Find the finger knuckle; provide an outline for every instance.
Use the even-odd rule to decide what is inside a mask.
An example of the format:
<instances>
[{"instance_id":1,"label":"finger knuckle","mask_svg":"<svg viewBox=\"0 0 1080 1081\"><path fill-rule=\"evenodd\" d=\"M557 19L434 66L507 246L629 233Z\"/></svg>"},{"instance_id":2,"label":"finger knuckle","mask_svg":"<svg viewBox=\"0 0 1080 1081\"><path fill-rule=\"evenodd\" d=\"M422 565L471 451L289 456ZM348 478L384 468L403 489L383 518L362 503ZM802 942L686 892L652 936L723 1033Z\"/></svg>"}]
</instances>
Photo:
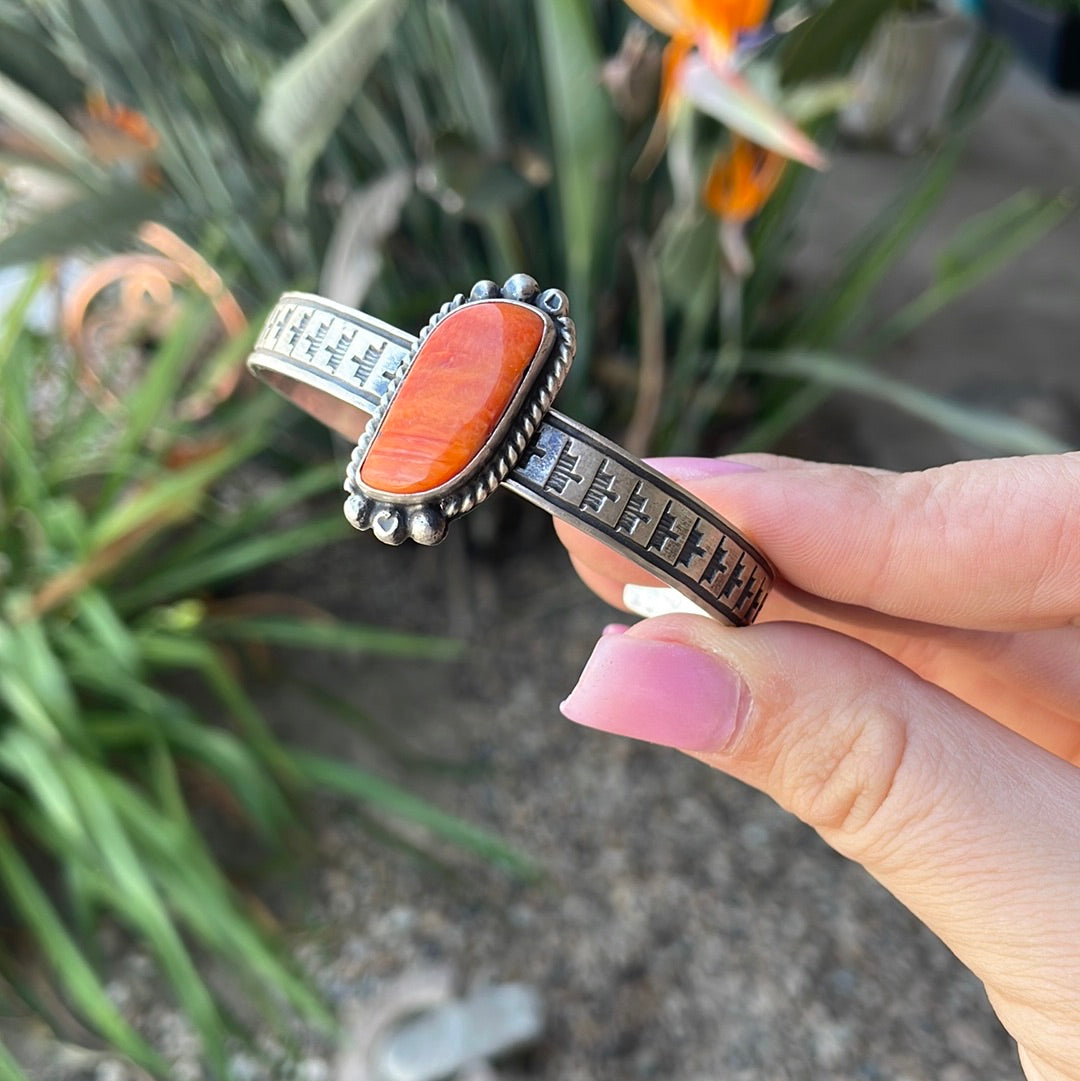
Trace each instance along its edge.
<instances>
[{"instance_id":1,"label":"finger knuckle","mask_svg":"<svg viewBox=\"0 0 1080 1081\"><path fill-rule=\"evenodd\" d=\"M1015 616L1038 622L1048 619L1053 622L1076 611L1080 601L1080 587L1076 572L1080 564L1080 504L1075 497L1080 491L1080 457L1066 464L1064 456L1011 460L998 462L992 472L949 470L947 483L937 486L943 552L968 559L973 551L981 552L980 566L971 572L982 574L986 566L992 566L998 602L1005 601ZM985 507L985 514L957 515L955 507Z\"/></svg>"},{"instance_id":2,"label":"finger knuckle","mask_svg":"<svg viewBox=\"0 0 1080 1081\"><path fill-rule=\"evenodd\" d=\"M902 716L861 695L845 705L837 704L823 720L821 736L809 746L794 749L782 766L788 774L784 788L790 793L792 812L819 830L839 838L864 835L893 809L897 782L904 768L910 744L909 728Z\"/></svg>"}]
</instances>

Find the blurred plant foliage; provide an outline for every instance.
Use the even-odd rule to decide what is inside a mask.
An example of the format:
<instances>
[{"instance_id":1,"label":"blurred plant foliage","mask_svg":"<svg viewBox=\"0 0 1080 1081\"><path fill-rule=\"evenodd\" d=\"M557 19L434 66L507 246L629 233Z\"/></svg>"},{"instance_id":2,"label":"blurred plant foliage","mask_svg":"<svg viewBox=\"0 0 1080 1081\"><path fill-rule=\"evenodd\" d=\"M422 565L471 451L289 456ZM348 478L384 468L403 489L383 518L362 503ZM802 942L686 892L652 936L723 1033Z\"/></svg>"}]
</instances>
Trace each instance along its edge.
<instances>
[{"instance_id":1,"label":"blurred plant foliage","mask_svg":"<svg viewBox=\"0 0 1080 1081\"><path fill-rule=\"evenodd\" d=\"M178 390L240 361L249 341L233 338L216 360L200 355L212 316L201 304L178 318L110 407L86 394L72 359L56 341L28 331L23 318L44 277L38 274L0 321L0 904L8 930L0 940L0 982L61 1032L73 1031L67 1011L144 1067L164 1077L167 1067L113 1006L103 986L94 928L106 915L146 946L202 1040L208 1062L220 1073L230 1019L202 974L207 956L241 976L269 1018L294 1013L325 1023L326 1010L285 956L255 904L230 883L203 836L208 816L254 832L269 849L298 834L303 795L331 791L424 826L436 835L520 872L522 860L496 840L375 775L283 744L268 728L237 675L238 649L251 642L445 660L457 655L456 643L338 622L320 614L256 614L236 596L215 601L213 587L282 557L327 543L348 531L337 509L325 517L294 513L305 497L339 486L336 467L308 467L259 495L234 479L231 499L218 494L237 468L282 439L272 396L237 394L200 422L177 419ZM48 994L19 965L27 935L47 961L59 996ZM196 711L195 699L206 701L210 718ZM0 1060L0 1076L14 1068Z\"/></svg>"},{"instance_id":2,"label":"blurred plant foliage","mask_svg":"<svg viewBox=\"0 0 1080 1081\"><path fill-rule=\"evenodd\" d=\"M32 160L67 190L60 203L0 244L0 263L32 259L56 248L108 240L152 215L176 228L249 296L265 303L283 284L314 286L408 328L419 327L440 302L477 280L523 270L567 290L579 328L580 353L563 398L570 411L626 438L632 449L694 450L767 445L812 408L829 388L845 383L950 425L965 420L963 409L922 409L929 399L876 377L865 361L1052 227L1070 207L1061 193L1023 192L944 242L939 272L921 297L896 318L869 316L877 287L922 230L947 187L970 128L1004 68L1003 52L988 40L974 48L957 82L938 137L881 216L842 254L829 280L786 288L787 259L814 184L829 180L792 166L748 235L755 270L745 282L727 272L714 222L697 200L704 173L726 133L705 117L680 126L663 165L647 176L634 168L654 123L660 46L617 0L424 0L236 0L0 0L0 105L6 159ZM796 120L837 107L851 62L895 0L824 0L815 4L779 3L775 13L786 30L757 46L748 74L759 86L778 88ZM1047 449L1037 432L974 415L974 430L991 448ZM818 119L811 133L827 141L831 124ZM737 376L750 393L727 394Z\"/></svg>"}]
</instances>

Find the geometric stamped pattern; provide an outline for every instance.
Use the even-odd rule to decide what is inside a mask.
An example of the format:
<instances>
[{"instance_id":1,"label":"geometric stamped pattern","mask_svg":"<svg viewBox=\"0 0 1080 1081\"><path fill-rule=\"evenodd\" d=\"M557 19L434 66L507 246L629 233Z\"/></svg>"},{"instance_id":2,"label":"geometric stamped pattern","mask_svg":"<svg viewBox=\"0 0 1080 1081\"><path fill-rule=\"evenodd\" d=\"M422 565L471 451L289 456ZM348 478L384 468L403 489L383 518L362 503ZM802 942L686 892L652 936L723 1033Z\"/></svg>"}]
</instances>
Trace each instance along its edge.
<instances>
[{"instance_id":1,"label":"geometric stamped pattern","mask_svg":"<svg viewBox=\"0 0 1080 1081\"><path fill-rule=\"evenodd\" d=\"M621 552L737 626L753 622L773 581L767 560L719 515L692 499L675 484L592 431L553 410L549 412L503 484L534 503L603 540L614 542ZM270 314L254 346L254 352L274 355L309 385L317 385L368 413L375 412L396 372L417 346L417 338L369 316L307 295L285 294Z\"/></svg>"},{"instance_id":2,"label":"geometric stamped pattern","mask_svg":"<svg viewBox=\"0 0 1080 1081\"><path fill-rule=\"evenodd\" d=\"M603 539L614 539L623 553L648 569L655 570L708 607L719 610L733 625L747 625L754 620L772 583L772 571L764 557L717 514L695 501L690 501L681 489L606 439L552 410L504 484L531 501Z\"/></svg>"},{"instance_id":3,"label":"geometric stamped pattern","mask_svg":"<svg viewBox=\"0 0 1080 1081\"><path fill-rule=\"evenodd\" d=\"M270 313L254 346L254 351L272 354L341 387L367 403L370 412L377 406L397 368L407 359L416 339L380 321L352 311L342 313L332 304L286 294Z\"/></svg>"}]
</instances>

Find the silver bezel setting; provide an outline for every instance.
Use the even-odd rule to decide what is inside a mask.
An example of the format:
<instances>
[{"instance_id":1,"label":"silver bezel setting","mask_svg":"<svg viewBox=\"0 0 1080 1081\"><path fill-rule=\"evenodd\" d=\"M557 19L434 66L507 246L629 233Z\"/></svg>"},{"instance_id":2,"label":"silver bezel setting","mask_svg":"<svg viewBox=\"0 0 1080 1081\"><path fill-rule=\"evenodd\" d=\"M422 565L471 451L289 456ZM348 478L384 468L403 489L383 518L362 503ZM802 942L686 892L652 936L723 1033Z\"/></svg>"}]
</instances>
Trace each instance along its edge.
<instances>
[{"instance_id":1,"label":"silver bezel setting","mask_svg":"<svg viewBox=\"0 0 1080 1081\"><path fill-rule=\"evenodd\" d=\"M547 413L568 372L576 347L576 335L566 295L559 289L541 290L533 278L517 273L500 286L490 280L476 283L467 297L460 293L433 314L406 362L398 369L353 451L347 471L345 516L356 529L370 529L382 542L397 545L409 538L428 546L443 540L450 520L474 508L491 494L513 469ZM421 495L400 496L371 489L359 479L362 464L396 394L427 337L447 316L468 304L491 300L508 300L533 307L546 317L545 335L534 360L510 406L468 467L454 481Z\"/></svg>"}]
</instances>

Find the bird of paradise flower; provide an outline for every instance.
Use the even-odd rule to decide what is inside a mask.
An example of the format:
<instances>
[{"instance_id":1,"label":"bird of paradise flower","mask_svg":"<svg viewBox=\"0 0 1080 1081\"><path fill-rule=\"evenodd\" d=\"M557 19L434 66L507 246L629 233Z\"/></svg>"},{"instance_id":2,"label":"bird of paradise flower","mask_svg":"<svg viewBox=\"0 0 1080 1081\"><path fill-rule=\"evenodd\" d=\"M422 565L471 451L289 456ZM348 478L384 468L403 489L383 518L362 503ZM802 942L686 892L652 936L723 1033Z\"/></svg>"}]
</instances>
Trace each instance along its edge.
<instances>
[{"instance_id":1,"label":"bird of paradise flower","mask_svg":"<svg viewBox=\"0 0 1080 1081\"><path fill-rule=\"evenodd\" d=\"M772 0L625 0L629 7L642 19L670 38L664 53L658 120L649 148L664 140L684 103L720 121L733 133L730 148L715 159L702 192L703 203L721 222L721 245L730 268L740 279L749 273L753 265L745 238L745 226L758 214L775 190L789 159L820 169L826 162L820 148L749 82L742 71L748 55L767 32L766 23Z\"/></svg>"}]
</instances>

